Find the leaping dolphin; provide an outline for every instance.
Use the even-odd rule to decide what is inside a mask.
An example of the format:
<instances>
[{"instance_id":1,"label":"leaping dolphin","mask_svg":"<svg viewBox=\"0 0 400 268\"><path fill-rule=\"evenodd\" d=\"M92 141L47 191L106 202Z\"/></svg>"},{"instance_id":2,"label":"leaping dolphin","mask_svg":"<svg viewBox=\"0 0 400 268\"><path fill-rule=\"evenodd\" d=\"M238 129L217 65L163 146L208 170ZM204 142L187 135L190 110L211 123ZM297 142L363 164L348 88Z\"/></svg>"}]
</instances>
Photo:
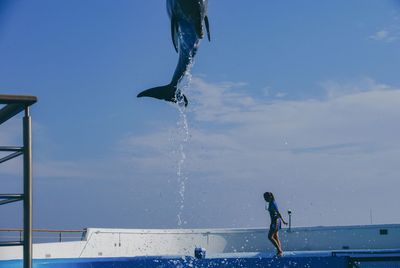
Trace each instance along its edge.
<instances>
[{"instance_id":1,"label":"leaping dolphin","mask_svg":"<svg viewBox=\"0 0 400 268\"><path fill-rule=\"evenodd\" d=\"M207 10L208 0L167 0L167 9L171 24L171 32L172 42L177 53L179 53L179 59L171 81L168 85L151 88L144 91L138 94L137 97L151 97L172 102L179 102L183 101L186 107L188 103L186 96L181 93L177 86L180 80L184 75L188 67L192 62L192 60L196 54L200 41L204 36L204 25L206 29L208 39L210 42L209 20L208 21Z\"/></svg>"}]
</instances>

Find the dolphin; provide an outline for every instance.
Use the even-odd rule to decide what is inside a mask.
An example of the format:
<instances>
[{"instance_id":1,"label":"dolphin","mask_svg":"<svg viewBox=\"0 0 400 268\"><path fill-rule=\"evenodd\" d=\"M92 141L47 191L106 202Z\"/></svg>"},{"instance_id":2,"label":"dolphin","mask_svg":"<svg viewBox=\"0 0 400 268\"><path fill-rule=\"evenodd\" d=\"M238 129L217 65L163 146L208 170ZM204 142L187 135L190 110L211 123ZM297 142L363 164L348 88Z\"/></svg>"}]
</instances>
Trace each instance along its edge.
<instances>
[{"instance_id":1,"label":"dolphin","mask_svg":"<svg viewBox=\"0 0 400 268\"><path fill-rule=\"evenodd\" d=\"M185 95L181 93L178 88L178 84L180 80L184 75L196 54L200 41L204 36L204 25L207 32L208 41L210 41L209 21L208 19L207 12L208 0L166 0L167 10L170 20L172 42L176 52L179 54L179 57L177 65L171 81L168 85L151 88L141 92L136 97L151 97L172 102L184 103L187 107L188 101Z\"/></svg>"}]
</instances>

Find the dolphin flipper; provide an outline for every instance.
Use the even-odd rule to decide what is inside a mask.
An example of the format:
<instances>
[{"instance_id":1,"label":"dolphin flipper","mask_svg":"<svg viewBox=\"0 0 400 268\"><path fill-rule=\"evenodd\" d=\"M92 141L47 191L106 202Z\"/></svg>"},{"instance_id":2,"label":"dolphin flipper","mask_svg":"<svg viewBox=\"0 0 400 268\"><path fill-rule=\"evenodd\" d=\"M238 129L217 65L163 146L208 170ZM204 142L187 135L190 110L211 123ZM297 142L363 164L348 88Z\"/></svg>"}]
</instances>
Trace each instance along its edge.
<instances>
[{"instance_id":1,"label":"dolphin flipper","mask_svg":"<svg viewBox=\"0 0 400 268\"><path fill-rule=\"evenodd\" d=\"M172 85L173 84L168 84L168 85L151 88L144 91L143 91L137 95L138 99L140 97L151 97L167 101L176 103L178 98L179 103L182 99L186 107L188 105L188 101L185 95L179 92L175 92L177 91L176 86Z\"/></svg>"},{"instance_id":2,"label":"dolphin flipper","mask_svg":"<svg viewBox=\"0 0 400 268\"><path fill-rule=\"evenodd\" d=\"M209 23L208 16L205 16L204 20L207 33L208 39L210 42L210 34Z\"/></svg>"},{"instance_id":3,"label":"dolphin flipper","mask_svg":"<svg viewBox=\"0 0 400 268\"><path fill-rule=\"evenodd\" d=\"M172 17L171 20L171 35L173 44L176 52L178 53L177 40L177 22L175 17Z\"/></svg>"}]
</instances>

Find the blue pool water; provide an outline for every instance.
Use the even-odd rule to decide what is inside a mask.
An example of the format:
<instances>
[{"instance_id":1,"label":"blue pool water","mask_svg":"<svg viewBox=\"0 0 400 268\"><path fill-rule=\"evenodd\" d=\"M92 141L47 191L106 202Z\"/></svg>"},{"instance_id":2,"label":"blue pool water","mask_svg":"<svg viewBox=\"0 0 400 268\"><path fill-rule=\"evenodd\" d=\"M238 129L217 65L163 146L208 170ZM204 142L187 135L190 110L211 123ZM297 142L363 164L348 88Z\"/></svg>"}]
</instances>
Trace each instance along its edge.
<instances>
[{"instance_id":1,"label":"blue pool water","mask_svg":"<svg viewBox=\"0 0 400 268\"><path fill-rule=\"evenodd\" d=\"M142 257L120 258L91 258L69 259L58 259L34 260L33 264L33 268L134 268L162 268L177 267L186 268L230 267L310 267L322 267L333 268L348 267L348 261L347 257L326 257L322 256L306 257L302 256L296 257L286 257L280 258L272 257L228 257L214 258L196 259L192 257ZM0 268L22 268L22 261L17 261L6 261L0 262Z\"/></svg>"},{"instance_id":2,"label":"blue pool water","mask_svg":"<svg viewBox=\"0 0 400 268\"><path fill-rule=\"evenodd\" d=\"M360 267L400 267L400 249L395 249L391 250L364 250L342 251L315 251L293 252L285 252L285 256L279 258L270 253L234 253L206 256L202 259L197 259L190 256L157 256L135 257L101 258L79 258L57 259L38 259L33 261L33 268L177 268L211 268L222 267L220 268L243 267L253 268L260 267L283 268L297 267L295 268L337 268ZM22 260L12 260L10 261L0 261L0 268L22 268Z\"/></svg>"}]
</instances>

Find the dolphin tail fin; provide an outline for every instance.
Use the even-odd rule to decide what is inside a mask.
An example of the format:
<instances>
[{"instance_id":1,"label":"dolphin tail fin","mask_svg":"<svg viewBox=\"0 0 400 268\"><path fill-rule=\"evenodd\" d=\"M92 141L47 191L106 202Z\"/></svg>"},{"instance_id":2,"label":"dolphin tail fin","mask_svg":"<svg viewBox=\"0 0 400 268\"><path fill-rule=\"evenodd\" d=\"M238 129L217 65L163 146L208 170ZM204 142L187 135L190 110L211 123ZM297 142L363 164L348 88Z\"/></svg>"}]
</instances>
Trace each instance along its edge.
<instances>
[{"instance_id":1,"label":"dolphin tail fin","mask_svg":"<svg viewBox=\"0 0 400 268\"><path fill-rule=\"evenodd\" d=\"M137 95L138 99L140 97L150 97L158 99L176 103L184 103L185 107L188 105L188 101L185 95L180 92L173 84L168 84L168 85L151 88L144 91L143 91Z\"/></svg>"},{"instance_id":2,"label":"dolphin tail fin","mask_svg":"<svg viewBox=\"0 0 400 268\"><path fill-rule=\"evenodd\" d=\"M208 16L205 16L204 20L207 33L208 40L211 41L210 35L209 22Z\"/></svg>"}]
</instances>

